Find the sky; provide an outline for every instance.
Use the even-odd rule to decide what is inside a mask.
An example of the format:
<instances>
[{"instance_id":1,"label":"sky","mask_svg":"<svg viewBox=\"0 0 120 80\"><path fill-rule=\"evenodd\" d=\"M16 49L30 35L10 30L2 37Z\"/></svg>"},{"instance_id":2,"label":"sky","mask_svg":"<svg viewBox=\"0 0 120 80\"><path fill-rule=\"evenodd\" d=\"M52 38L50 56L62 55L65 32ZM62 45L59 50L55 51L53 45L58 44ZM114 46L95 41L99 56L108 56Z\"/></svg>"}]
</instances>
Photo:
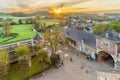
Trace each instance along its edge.
<instances>
[{"instance_id":1,"label":"sky","mask_svg":"<svg viewBox=\"0 0 120 80\"><path fill-rule=\"evenodd\" d=\"M58 8L58 7L61 8L62 12L66 13L69 12L79 12L94 13L104 13L109 12L120 13L120 0L0 0L0 12L19 12L21 11L27 13L31 13L37 11L49 11L53 9Z\"/></svg>"}]
</instances>

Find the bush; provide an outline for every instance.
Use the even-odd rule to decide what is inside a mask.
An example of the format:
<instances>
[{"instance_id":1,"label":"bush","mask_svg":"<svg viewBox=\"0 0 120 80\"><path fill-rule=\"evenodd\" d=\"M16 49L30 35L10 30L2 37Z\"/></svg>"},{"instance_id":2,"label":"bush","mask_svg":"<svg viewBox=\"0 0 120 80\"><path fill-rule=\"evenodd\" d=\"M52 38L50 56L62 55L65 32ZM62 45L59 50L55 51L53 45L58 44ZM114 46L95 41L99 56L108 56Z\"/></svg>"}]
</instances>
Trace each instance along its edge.
<instances>
[{"instance_id":1,"label":"bush","mask_svg":"<svg viewBox=\"0 0 120 80\"><path fill-rule=\"evenodd\" d=\"M19 19L18 22L19 24L23 24L23 23L22 19Z\"/></svg>"},{"instance_id":2,"label":"bush","mask_svg":"<svg viewBox=\"0 0 120 80\"><path fill-rule=\"evenodd\" d=\"M99 54L95 53L95 58L96 62L98 59L98 55Z\"/></svg>"},{"instance_id":3,"label":"bush","mask_svg":"<svg viewBox=\"0 0 120 80\"><path fill-rule=\"evenodd\" d=\"M36 52L40 50L41 49L43 48L39 45L37 44L35 44L34 47L34 49Z\"/></svg>"},{"instance_id":4,"label":"bush","mask_svg":"<svg viewBox=\"0 0 120 80\"><path fill-rule=\"evenodd\" d=\"M51 64L55 67L56 67L60 60L59 56L56 54L52 54L50 58L51 62Z\"/></svg>"},{"instance_id":5,"label":"bush","mask_svg":"<svg viewBox=\"0 0 120 80\"><path fill-rule=\"evenodd\" d=\"M13 25L17 25L17 23L16 22L12 22L9 24Z\"/></svg>"},{"instance_id":6,"label":"bush","mask_svg":"<svg viewBox=\"0 0 120 80\"><path fill-rule=\"evenodd\" d=\"M29 47L26 45L19 45L15 50L16 55L18 58L18 60L22 61L23 60L27 60L29 57L30 56L29 51Z\"/></svg>"},{"instance_id":7,"label":"bush","mask_svg":"<svg viewBox=\"0 0 120 80\"><path fill-rule=\"evenodd\" d=\"M48 52L44 50L43 51L42 49L38 51L37 54L36 54L41 61L47 62L48 56Z\"/></svg>"},{"instance_id":8,"label":"bush","mask_svg":"<svg viewBox=\"0 0 120 80\"><path fill-rule=\"evenodd\" d=\"M3 27L3 24L0 23L0 27Z\"/></svg>"}]
</instances>

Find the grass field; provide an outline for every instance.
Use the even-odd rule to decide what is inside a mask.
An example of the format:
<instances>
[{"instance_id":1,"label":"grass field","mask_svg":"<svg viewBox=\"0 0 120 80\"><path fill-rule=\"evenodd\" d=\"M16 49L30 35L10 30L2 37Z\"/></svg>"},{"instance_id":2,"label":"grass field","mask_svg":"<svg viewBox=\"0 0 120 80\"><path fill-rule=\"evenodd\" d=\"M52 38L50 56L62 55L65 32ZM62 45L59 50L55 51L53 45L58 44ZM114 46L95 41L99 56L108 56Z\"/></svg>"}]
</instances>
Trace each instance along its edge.
<instances>
[{"instance_id":1,"label":"grass field","mask_svg":"<svg viewBox=\"0 0 120 80\"><path fill-rule=\"evenodd\" d=\"M33 32L31 27L33 26L31 25L14 25L16 26L12 26L12 33L17 34L19 34L14 36L9 36L0 38L0 44L3 44L13 42L22 40L26 39L31 38L37 33L35 32Z\"/></svg>"},{"instance_id":2,"label":"grass field","mask_svg":"<svg viewBox=\"0 0 120 80\"><path fill-rule=\"evenodd\" d=\"M12 28L11 32L14 34L19 34L14 36L12 35L13 36L1 37L0 40L0 44L4 44L13 42L20 41L25 39L32 38L36 33L37 32L33 32L32 29L32 25L30 24L24 24L20 25L16 25L12 26ZM59 24L59 20L55 19L48 19L44 20L41 20L41 21L46 23L47 27L49 25L55 24Z\"/></svg>"},{"instance_id":3,"label":"grass field","mask_svg":"<svg viewBox=\"0 0 120 80\"><path fill-rule=\"evenodd\" d=\"M18 23L18 20L21 19L31 18L35 18L35 16L23 17L16 17L9 14L0 14L0 18L8 18L13 19L14 22ZM58 23L60 21L56 19L49 19L47 20L42 20L43 22L46 21L51 22L51 25L53 21L53 23L56 22ZM44 15L40 15L41 19L42 18L46 17Z\"/></svg>"},{"instance_id":4,"label":"grass field","mask_svg":"<svg viewBox=\"0 0 120 80\"><path fill-rule=\"evenodd\" d=\"M19 34L15 36L2 37L2 39L0 36L0 44L4 44L13 42L20 41L25 39L32 38L36 33L37 32L33 32L31 27L33 26L29 24L30 25L24 24L20 25L16 25L12 26L12 28L11 32L15 34ZM9 18L14 19L12 20L16 22L17 24L19 19L23 19L30 18L30 17L15 17L11 15L5 14L0 14L0 18ZM41 20L42 23L46 23L47 27L48 25L59 24L60 20L56 19L45 19ZM31 16L31 19L32 18L36 17L35 16Z\"/></svg>"},{"instance_id":5,"label":"grass field","mask_svg":"<svg viewBox=\"0 0 120 80\"><path fill-rule=\"evenodd\" d=\"M0 18L6 18L17 19L21 19L30 18L28 17L15 17L11 15L5 14L0 14ZM32 17L32 16L31 15L31 17Z\"/></svg>"},{"instance_id":6,"label":"grass field","mask_svg":"<svg viewBox=\"0 0 120 80\"><path fill-rule=\"evenodd\" d=\"M43 19L45 20L40 20L44 23L45 22L48 27L48 25L59 24L60 22L60 20L56 19Z\"/></svg>"}]
</instances>

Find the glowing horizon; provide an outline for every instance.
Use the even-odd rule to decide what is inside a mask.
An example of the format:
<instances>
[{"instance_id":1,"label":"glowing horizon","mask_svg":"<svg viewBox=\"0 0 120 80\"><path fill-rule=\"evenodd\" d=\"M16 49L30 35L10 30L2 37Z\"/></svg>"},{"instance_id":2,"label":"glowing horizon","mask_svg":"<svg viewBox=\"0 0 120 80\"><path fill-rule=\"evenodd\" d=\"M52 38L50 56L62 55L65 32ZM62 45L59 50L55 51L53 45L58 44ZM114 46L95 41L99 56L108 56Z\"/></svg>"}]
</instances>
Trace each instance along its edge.
<instances>
[{"instance_id":1,"label":"glowing horizon","mask_svg":"<svg viewBox=\"0 0 120 80\"><path fill-rule=\"evenodd\" d=\"M27 13L31 13L37 11L49 11L60 7L62 9L62 13L73 12L79 12L94 13L102 13L109 12L120 13L120 0L68 0L70 1L66 0L48 0L50 1L46 0L35 0L37 1L33 0L10 0L4 1L6 0L0 0L0 3L5 3L0 5L1 9L0 7L0 12L19 12L21 11ZM60 11L61 10L58 10L58 14Z\"/></svg>"}]
</instances>

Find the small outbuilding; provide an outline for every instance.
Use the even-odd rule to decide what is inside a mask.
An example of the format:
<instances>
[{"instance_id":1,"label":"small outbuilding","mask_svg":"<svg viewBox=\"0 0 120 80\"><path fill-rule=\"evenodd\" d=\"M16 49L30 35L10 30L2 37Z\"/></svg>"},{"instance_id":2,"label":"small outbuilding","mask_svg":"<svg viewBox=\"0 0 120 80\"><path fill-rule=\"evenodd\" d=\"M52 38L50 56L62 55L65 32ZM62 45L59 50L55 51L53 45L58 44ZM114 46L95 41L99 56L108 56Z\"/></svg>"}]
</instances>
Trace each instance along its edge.
<instances>
[{"instance_id":1,"label":"small outbuilding","mask_svg":"<svg viewBox=\"0 0 120 80\"><path fill-rule=\"evenodd\" d=\"M43 38L38 32L33 38L34 43L41 44L43 43Z\"/></svg>"}]
</instances>

